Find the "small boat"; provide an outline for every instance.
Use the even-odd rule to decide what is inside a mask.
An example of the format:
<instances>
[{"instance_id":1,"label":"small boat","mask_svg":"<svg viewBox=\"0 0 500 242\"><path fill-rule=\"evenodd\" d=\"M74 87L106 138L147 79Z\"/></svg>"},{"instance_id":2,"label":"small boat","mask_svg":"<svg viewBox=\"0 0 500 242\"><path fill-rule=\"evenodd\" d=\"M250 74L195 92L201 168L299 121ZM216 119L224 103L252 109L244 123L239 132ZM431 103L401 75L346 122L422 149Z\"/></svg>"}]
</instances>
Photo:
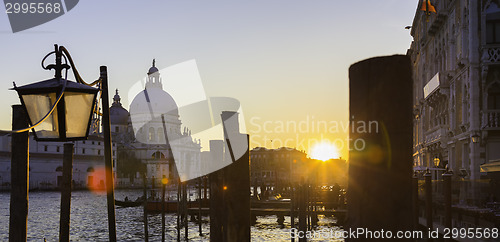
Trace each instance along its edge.
<instances>
[{"instance_id":1,"label":"small boat","mask_svg":"<svg viewBox=\"0 0 500 242\"><path fill-rule=\"evenodd\" d=\"M121 207L134 207L141 206L144 202L139 200L133 201L123 200L125 201L116 200L115 198L115 205Z\"/></svg>"}]
</instances>

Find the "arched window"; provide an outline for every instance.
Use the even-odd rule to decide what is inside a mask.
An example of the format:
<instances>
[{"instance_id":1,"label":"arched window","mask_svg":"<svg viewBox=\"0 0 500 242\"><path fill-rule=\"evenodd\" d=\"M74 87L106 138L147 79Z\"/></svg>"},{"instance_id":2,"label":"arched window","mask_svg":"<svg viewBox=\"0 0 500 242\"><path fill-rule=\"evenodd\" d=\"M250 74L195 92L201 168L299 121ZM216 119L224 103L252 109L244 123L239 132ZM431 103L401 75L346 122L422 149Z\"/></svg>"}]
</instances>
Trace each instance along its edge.
<instances>
[{"instance_id":1,"label":"arched window","mask_svg":"<svg viewBox=\"0 0 500 242\"><path fill-rule=\"evenodd\" d=\"M94 168L92 167L88 167L87 172L94 172Z\"/></svg>"},{"instance_id":2,"label":"arched window","mask_svg":"<svg viewBox=\"0 0 500 242\"><path fill-rule=\"evenodd\" d=\"M489 44L500 43L500 9L496 4L492 2L486 11L486 43Z\"/></svg>"},{"instance_id":3,"label":"arched window","mask_svg":"<svg viewBox=\"0 0 500 242\"><path fill-rule=\"evenodd\" d=\"M156 152L152 154L151 158L157 160L161 159L165 159L165 155L161 152L160 151L156 151Z\"/></svg>"},{"instance_id":4,"label":"arched window","mask_svg":"<svg viewBox=\"0 0 500 242\"><path fill-rule=\"evenodd\" d=\"M488 109L492 110L499 109L500 109L500 85L497 81L497 83L495 83L488 88L488 99L487 101Z\"/></svg>"},{"instance_id":5,"label":"arched window","mask_svg":"<svg viewBox=\"0 0 500 242\"><path fill-rule=\"evenodd\" d=\"M164 132L163 128L159 127L157 133L158 141L161 143L165 142L164 133Z\"/></svg>"},{"instance_id":6,"label":"arched window","mask_svg":"<svg viewBox=\"0 0 500 242\"><path fill-rule=\"evenodd\" d=\"M63 167L61 166L59 166L56 168L56 172L62 172L63 171Z\"/></svg>"},{"instance_id":7,"label":"arched window","mask_svg":"<svg viewBox=\"0 0 500 242\"><path fill-rule=\"evenodd\" d=\"M155 132L153 127L150 127L149 130L149 135L148 140L151 141L155 141Z\"/></svg>"}]
</instances>

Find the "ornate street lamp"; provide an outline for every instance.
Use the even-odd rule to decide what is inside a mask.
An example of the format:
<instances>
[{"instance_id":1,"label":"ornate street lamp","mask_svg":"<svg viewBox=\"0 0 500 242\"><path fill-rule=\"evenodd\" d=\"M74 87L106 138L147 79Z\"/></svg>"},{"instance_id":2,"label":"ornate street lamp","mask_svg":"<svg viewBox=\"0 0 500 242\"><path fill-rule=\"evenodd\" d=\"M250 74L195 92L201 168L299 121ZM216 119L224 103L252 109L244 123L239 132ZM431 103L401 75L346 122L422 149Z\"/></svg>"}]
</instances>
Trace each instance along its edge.
<instances>
[{"instance_id":1,"label":"ornate street lamp","mask_svg":"<svg viewBox=\"0 0 500 242\"><path fill-rule=\"evenodd\" d=\"M18 92L23 108L28 116L29 128L23 125L18 129L7 132L16 134L25 133L32 129L37 141L71 141L87 139L93 114L102 115L104 146L104 160L106 171L106 179L109 237L109 241L116 242L116 231L113 174L113 167L110 124L109 115L109 103L107 67L101 65L99 79L91 83L86 83L80 76L67 49L62 46L55 45L55 50L46 55L42 61L42 67L47 70L55 69L55 78L19 87L12 88ZM60 241L69 241L69 217L70 209L73 143L64 144L63 179L63 186L61 199L60 234ZM21 163L28 160L28 136L24 140L20 138L23 144L13 144L13 151L15 146L19 154L27 154L20 157ZM46 66L44 64L45 59L53 53L56 57L56 63ZM96 97L99 91L103 109L102 114L97 111L98 106ZM71 68L77 82L67 81L67 72ZM21 201L27 200L27 188L15 198ZM11 227L23 227L20 233L23 238L26 234L26 223L21 223ZM26 174L27 166L18 168L22 171L15 174ZM20 190L27 187L24 183L20 182ZM66 77L62 78L62 70L66 70ZM23 217L27 218L27 210L23 212ZM16 213L11 207L11 216ZM23 175L22 180L28 180ZM64 57L65 63L61 63Z\"/></svg>"},{"instance_id":2,"label":"ornate street lamp","mask_svg":"<svg viewBox=\"0 0 500 242\"><path fill-rule=\"evenodd\" d=\"M96 97L99 89L84 84L78 83L62 78L61 71L64 69L68 70L71 67L67 64L62 64L61 58L63 54L64 47L59 48L55 44L55 51L48 54L44 60L50 55L55 53L57 63L44 67L42 62L44 69L55 69L55 77L51 79L18 87L14 85L13 89L17 91L22 104L28 115L30 125L33 130L35 140L40 141L70 141L87 139L92 116L94 109Z\"/></svg>"},{"instance_id":3,"label":"ornate street lamp","mask_svg":"<svg viewBox=\"0 0 500 242\"><path fill-rule=\"evenodd\" d=\"M480 141L480 136L477 132L475 133L471 136L471 139L473 143L479 143Z\"/></svg>"},{"instance_id":4,"label":"ornate street lamp","mask_svg":"<svg viewBox=\"0 0 500 242\"><path fill-rule=\"evenodd\" d=\"M440 166L440 160L439 156L437 156L433 159L434 167L437 168Z\"/></svg>"}]
</instances>

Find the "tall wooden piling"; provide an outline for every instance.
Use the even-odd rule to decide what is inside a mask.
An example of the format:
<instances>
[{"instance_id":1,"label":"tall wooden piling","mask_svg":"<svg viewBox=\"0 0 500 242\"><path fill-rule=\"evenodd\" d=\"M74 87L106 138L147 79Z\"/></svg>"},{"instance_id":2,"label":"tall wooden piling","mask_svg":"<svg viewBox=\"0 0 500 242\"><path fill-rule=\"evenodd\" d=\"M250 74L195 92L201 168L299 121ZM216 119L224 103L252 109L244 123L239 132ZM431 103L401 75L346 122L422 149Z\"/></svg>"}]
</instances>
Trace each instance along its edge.
<instances>
[{"instance_id":1,"label":"tall wooden piling","mask_svg":"<svg viewBox=\"0 0 500 242\"><path fill-rule=\"evenodd\" d=\"M444 183L443 181L444 189L444 209L445 215L444 224L445 228L452 228L452 201L451 196L452 198L452 188L451 181L453 174L452 172L448 171L447 171L442 175L443 177Z\"/></svg>"},{"instance_id":2,"label":"tall wooden piling","mask_svg":"<svg viewBox=\"0 0 500 242\"><path fill-rule=\"evenodd\" d=\"M145 242L148 242L149 240L148 227L147 208L147 200L148 202L147 193L147 179L146 174L143 174L143 194L144 200L143 211L144 229Z\"/></svg>"},{"instance_id":3,"label":"tall wooden piling","mask_svg":"<svg viewBox=\"0 0 500 242\"><path fill-rule=\"evenodd\" d=\"M418 187L418 181L419 181L417 172L416 171L413 175L412 180L412 198L413 218L413 230L416 231L419 229L419 206Z\"/></svg>"},{"instance_id":4,"label":"tall wooden piling","mask_svg":"<svg viewBox=\"0 0 500 242\"><path fill-rule=\"evenodd\" d=\"M187 204L188 200L187 191L187 181L186 181L182 183L182 195L183 199L182 206L183 222L184 230L184 237L187 241L188 239L188 221Z\"/></svg>"},{"instance_id":5,"label":"tall wooden piling","mask_svg":"<svg viewBox=\"0 0 500 242\"><path fill-rule=\"evenodd\" d=\"M177 241L180 241L181 234L180 236L181 230L181 193L182 195L181 188L181 184L180 177L178 177L177 188L177 226Z\"/></svg>"},{"instance_id":6,"label":"tall wooden piling","mask_svg":"<svg viewBox=\"0 0 500 242\"><path fill-rule=\"evenodd\" d=\"M10 206L9 229L9 242L21 242L27 240L27 222L29 201L28 197L29 179L29 136L28 131L25 132L12 134L11 159L11 187ZM28 127L28 117L25 111L21 105L12 105L12 130L24 129L24 128Z\"/></svg>"},{"instance_id":7,"label":"tall wooden piling","mask_svg":"<svg viewBox=\"0 0 500 242\"><path fill-rule=\"evenodd\" d=\"M109 242L116 242L116 227L114 185L112 146L110 119L109 102L108 83L107 66L100 66L101 94L101 98L103 110L102 117L103 128L104 142L104 154L105 172L106 188L107 198L108 220Z\"/></svg>"},{"instance_id":8,"label":"tall wooden piling","mask_svg":"<svg viewBox=\"0 0 500 242\"><path fill-rule=\"evenodd\" d=\"M224 211L223 190L223 175L224 169L219 170L209 174L210 214L210 241L223 241L223 223L226 212ZM211 140L209 144L210 144L210 159L214 162L222 162L223 156L223 149L224 145L222 140Z\"/></svg>"},{"instance_id":9,"label":"tall wooden piling","mask_svg":"<svg viewBox=\"0 0 500 242\"><path fill-rule=\"evenodd\" d=\"M306 185L302 183L298 186L298 214L299 220L298 225L299 229L304 235L307 230L307 214L306 209L307 211ZM306 240L305 236L303 236L299 238L299 242L306 241Z\"/></svg>"},{"instance_id":10,"label":"tall wooden piling","mask_svg":"<svg viewBox=\"0 0 500 242\"><path fill-rule=\"evenodd\" d=\"M251 221L250 214L250 176L249 135L239 133L238 112L229 112L223 111L221 117L223 121L224 133L226 144L226 154L229 154L233 163L224 168L224 202L225 212L227 213L224 234L228 241L250 241L250 225ZM238 152L244 149L244 153L240 154Z\"/></svg>"},{"instance_id":11,"label":"tall wooden piling","mask_svg":"<svg viewBox=\"0 0 500 242\"><path fill-rule=\"evenodd\" d=\"M162 238L162 242L166 241L165 240L165 196L166 184L163 179L167 179L165 178L163 178L161 182L162 186L162 192L161 203L162 201L161 210L162 210L161 213L162 218L161 222Z\"/></svg>"},{"instance_id":12,"label":"tall wooden piling","mask_svg":"<svg viewBox=\"0 0 500 242\"><path fill-rule=\"evenodd\" d=\"M433 204L432 199L432 175L431 173L428 169L424 175L425 179L425 194L426 220L426 224L428 229L432 230L433 228L433 221L432 208Z\"/></svg>"},{"instance_id":13,"label":"tall wooden piling","mask_svg":"<svg viewBox=\"0 0 500 242\"><path fill-rule=\"evenodd\" d=\"M199 177L198 180L198 194L199 204L198 217L199 235L200 236L202 236L202 203L202 187L201 189L202 183L202 177Z\"/></svg>"},{"instance_id":14,"label":"tall wooden piling","mask_svg":"<svg viewBox=\"0 0 500 242\"><path fill-rule=\"evenodd\" d=\"M249 151L247 150L243 156L230 165L225 168L224 175L224 183L226 187L224 201L227 217L227 232L226 230L228 241L250 241L250 196L249 161Z\"/></svg>"},{"instance_id":15,"label":"tall wooden piling","mask_svg":"<svg viewBox=\"0 0 500 242\"><path fill-rule=\"evenodd\" d=\"M349 70L350 86L349 144L350 152L348 191L348 219L346 229L365 228L372 231L383 229L395 232L399 230L412 230L411 192L412 160L412 129L413 125L411 64L408 56L400 55L394 56L378 57L362 61L352 65ZM362 241L367 238L357 239Z\"/></svg>"},{"instance_id":16,"label":"tall wooden piling","mask_svg":"<svg viewBox=\"0 0 500 242\"><path fill-rule=\"evenodd\" d=\"M69 242L70 228L70 213L72 182L72 168L74 148L74 143L65 143L63 150L63 169L61 189L61 199L60 216L59 241L62 242L66 241Z\"/></svg>"}]
</instances>

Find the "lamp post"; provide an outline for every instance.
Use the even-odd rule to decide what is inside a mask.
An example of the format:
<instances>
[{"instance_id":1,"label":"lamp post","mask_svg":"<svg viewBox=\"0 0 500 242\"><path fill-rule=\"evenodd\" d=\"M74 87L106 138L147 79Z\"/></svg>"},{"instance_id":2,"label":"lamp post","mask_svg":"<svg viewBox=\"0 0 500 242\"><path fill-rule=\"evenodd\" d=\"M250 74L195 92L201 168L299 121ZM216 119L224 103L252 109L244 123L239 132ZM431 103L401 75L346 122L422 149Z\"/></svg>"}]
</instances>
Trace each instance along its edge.
<instances>
[{"instance_id":1,"label":"lamp post","mask_svg":"<svg viewBox=\"0 0 500 242\"><path fill-rule=\"evenodd\" d=\"M116 241L116 235L114 205L114 194L112 170L111 143L109 116L109 108L107 74L106 66L100 66L100 79L89 84L83 81L79 74L69 53L65 47L55 45L55 50L46 55L42 61L42 68L48 70L55 69L55 76L51 79L18 87L14 84L13 89L17 91L23 108L28 116L29 127L23 129L12 131L16 133L23 132L33 129L34 137L36 141L50 141L61 142L81 140L87 140L93 113L97 113L96 97L100 90L103 109L104 142L108 207L109 241ZM61 215L61 226L67 226L67 233L69 233L69 209L71 194L71 181L72 159L65 159L63 166L69 166L65 174L69 177L69 183L64 185L69 187L63 189L61 209L66 206L68 212L64 224ZM44 62L51 54L55 54L56 63L45 66ZM76 82L67 80L67 71L72 68ZM62 77L62 70L66 70L66 77ZM60 237L64 237L69 241L69 234ZM68 147L68 152L72 152L72 147ZM65 64L61 63L64 58Z\"/></svg>"}]
</instances>

